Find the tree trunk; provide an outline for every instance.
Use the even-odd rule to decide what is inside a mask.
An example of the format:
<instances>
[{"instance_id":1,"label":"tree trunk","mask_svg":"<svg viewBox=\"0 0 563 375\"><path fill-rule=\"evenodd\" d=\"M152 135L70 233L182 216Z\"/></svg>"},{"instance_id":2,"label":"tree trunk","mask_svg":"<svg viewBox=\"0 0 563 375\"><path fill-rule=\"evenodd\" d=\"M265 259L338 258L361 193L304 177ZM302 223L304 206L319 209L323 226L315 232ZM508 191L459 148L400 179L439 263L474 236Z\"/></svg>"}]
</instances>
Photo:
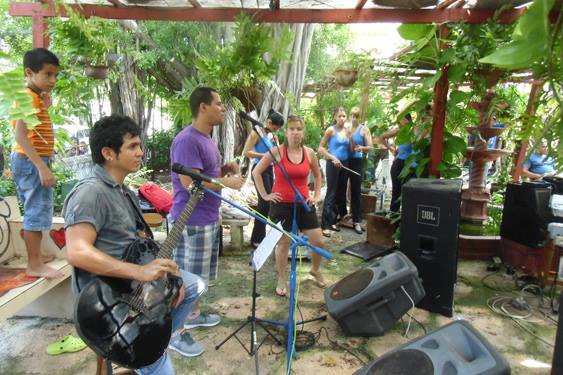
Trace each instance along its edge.
<instances>
[{"instance_id":1,"label":"tree trunk","mask_svg":"<svg viewBox=\"0 0 563 375\"><path fill-rule=\"evenodd\" d=\"M300 100L306 69L308 63L310 48L315 26L314 24L291 24L290 31L294 33L294 38L289 47L291 54L288 61L282 62L279 67L276 75L275 84L265 89L265 94L260 113L260 119L264 121L270 108L273 108L279 111L286 117L292 112L292 105L294 110L300 108ZM278 37L287 25L277 24L272 27L274 27L274 35ZM292 103L288 100L288 96L292 99Z\"/></svg>"},{"instance_id":2,"label":"tree trunk","mask_svg":"<svg viewBox=\"0 0 563 375\"><path fill-rule=\"evenodd\" d=\"M226 109L225 118L223 124L219 126L215 126L213 129L213 138L218 146L223 159L222 162L226 163L234 159L235 142L240 140L235 138L235 133L234 129L236 128L237 117L234 109L230 103L225 103Z\"/></svg>"}]
</instances>

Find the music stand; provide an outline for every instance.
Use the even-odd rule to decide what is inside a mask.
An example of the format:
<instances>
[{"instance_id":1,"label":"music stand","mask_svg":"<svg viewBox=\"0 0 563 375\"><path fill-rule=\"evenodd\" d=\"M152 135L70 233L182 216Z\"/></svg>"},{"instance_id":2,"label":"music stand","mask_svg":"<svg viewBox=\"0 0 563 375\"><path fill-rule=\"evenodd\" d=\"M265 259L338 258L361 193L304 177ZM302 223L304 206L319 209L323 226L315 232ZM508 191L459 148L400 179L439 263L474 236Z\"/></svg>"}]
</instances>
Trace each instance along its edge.
<instances>
[{"instance_id":1,"label":"music stand","mask_svg":"<svg viewBox=\"0 0 563 375\"><path fill-rule=\"evenodd\" d=\"M258 350L270 335L275 340L277 344L281 346L282 342L265 326L261 323L265 321L256 317L256 298L260 296L256 290L257 273L270 255L273 249L283 234L277 230L272 229L267 235L255 251L251 253L251 258L249 263L253 269L253 279L252 300L251 315L247 317L246 321L225 338L222 342L215 346L216 351L224 344L233 337L237 340L250 356L255 356L255 362L256 374L259 374L259 366L257 354ZM250 342L250 350L236 334L249 324L251 325ZM258 344L256 330L256 325L259 325L267 334Z\"/></svg>"},{"instance_id":2,"label":"music stand","mask_svg":"<svg viewBox=\"0 0 563 375\"><path fill-rule=\"evenodd\" d=\"M260 319L260 322L286 327L288 334L287 350L288 349L287 359L288 373L290 369L291 357L293 354L293 338L296 325L302 325L314 321L321 320L325 320L326 316L295 323L293 318L295 307L295 303L294 294L296 282L296 252L298 246L305 246L309 247L325 258L329 259L333 258L332 254L321 248L314 246L308 242L306 236L301 237L292 233L285 232L281 226L274 225L273 223L260 217L246 209L222 196L215 191L204 187L203 190L207 193L212 195L247 214L261 221L279 231L289 236L292 240L291 248L292 252L292 257L290 277L290 312L288 320L281 321L275 320ZM230 336L234 336L243 327L241 327ZM253 276L255 281L256 275ZM260 324L261 328L264 325ZM294 220L294 225L296 225ZM295 218L295 210L294 215Z\"/></svg>"}]
</instances>

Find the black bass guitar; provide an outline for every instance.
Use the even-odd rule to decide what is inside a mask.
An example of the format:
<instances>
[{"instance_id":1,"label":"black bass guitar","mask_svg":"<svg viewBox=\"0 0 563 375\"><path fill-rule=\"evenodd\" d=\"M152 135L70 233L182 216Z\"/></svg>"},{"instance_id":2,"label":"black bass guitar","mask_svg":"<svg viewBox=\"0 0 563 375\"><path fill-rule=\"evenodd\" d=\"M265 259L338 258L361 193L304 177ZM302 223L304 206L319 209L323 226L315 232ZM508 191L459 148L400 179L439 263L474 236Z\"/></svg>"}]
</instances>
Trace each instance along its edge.
<instances>
[{"instance_id":1,"label":"black bass guitar","mask_svg":"<svg viewBox=\"0 0 563 375\"><path fill-rule=\"evenodd\" d=\"M173 275L150 282L145 282L109 277L97 277L87 285L80 293L75 306L74 321L78 333L85 343L99 355L122 366L136 369L152 364L162 356L168 345L171 335L172 323L171 314L180 289L182 285L182 279ZM123 261L142 265L147 264L157 258L172 259L173 251L195 206L204 195L200 182L194 182L190 199L164 242L160 248L152 239L138 239L129 246L122 257Z\"/></svg>"}]
</instances>

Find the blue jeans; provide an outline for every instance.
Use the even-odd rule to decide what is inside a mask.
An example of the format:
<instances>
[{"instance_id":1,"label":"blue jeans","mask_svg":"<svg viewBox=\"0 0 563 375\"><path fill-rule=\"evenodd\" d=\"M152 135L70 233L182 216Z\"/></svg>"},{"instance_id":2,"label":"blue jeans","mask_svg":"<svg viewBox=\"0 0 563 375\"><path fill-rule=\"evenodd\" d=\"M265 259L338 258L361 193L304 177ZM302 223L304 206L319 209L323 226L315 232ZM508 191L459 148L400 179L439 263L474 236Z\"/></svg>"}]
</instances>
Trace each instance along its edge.
<instances>
[{"instance_id":1,"label":"blue jeans","mask_svg":"<svg viewBox=\"0 0 563 375\"><path fill-rule=\"evenodd\" d=\"M24 212L23 229L27 231L43 231L51 229L53 212L53 189L49 187L45 187L41 185L39 171L27 156L13 152L12 151L11 156L10 166L13 178L16 185L16 192L23 206ZM49 157L41 157L45 164L50 168L51 164Z\"/></svg>"},{"instance_id":2,"label":"blue jeans","mask_svg":"<svg viewBox=\"0 0 563 375\"><path fill-rule=\"evenodd\" d=\"M188 316L199 299L207 289L206 284L203 279L196 275L180 269L185 289L185 297L183 302L172 311L172 333L183 327L184 322L187 316ZM137 373L141 375L174 375L175 373L170 359L166 351L161 358L151 365L136 370Z\"/></svg>"}]
</instances>

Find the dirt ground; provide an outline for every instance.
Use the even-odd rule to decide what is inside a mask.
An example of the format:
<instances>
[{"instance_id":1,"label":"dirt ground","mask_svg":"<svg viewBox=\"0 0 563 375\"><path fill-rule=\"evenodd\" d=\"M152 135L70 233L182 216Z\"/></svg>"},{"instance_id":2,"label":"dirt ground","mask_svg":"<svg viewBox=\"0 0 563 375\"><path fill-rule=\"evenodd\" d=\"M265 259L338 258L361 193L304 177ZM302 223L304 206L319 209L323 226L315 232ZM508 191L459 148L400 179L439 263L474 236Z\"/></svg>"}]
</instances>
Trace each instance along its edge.
<instances>
[{"instance_id":1,"label":"dirt ground","mask_svg":"<svg viewBox=\"0 0 563 375\"><path fill-rule=\"evenodd\" d=\"M486 277L485 282L489 287L484 287L482 279L488 275L485 262L459 261L454 319L466 319L472 323L510 363L513 374L549 374L555 336L557 315L542 315L546 308L536 308L532 317L528 318L525 326L548 343L542 342L510 319L493 313L487 306L487 299L503 292L490 289L518 291L512 278L502 271ZM192 335L205 346L205 352L197 358L184 358L173 351L171 355L177 374L244 374L257 373L255 359L250 356L235 338L228 341L217 351L215 347L245 320L251 311L252 271L248 265L249 249L235 252L226 248L225 253L220 259L220 275L203 300L204 309L218 312L224 319L217 327L193 329ZM406 316L380 338L344 337L336 321L331 318L306 324L303 329L314 334L316 341L312 348L298 353L292 363L293 374L352 374L367 363L398 346L424 334L422 326L428 331L448 323L451 319L414 308L411 314L419 323L411 321L408 338L404 336L408 320ZM72 322L56 319L15 317L0 323L0 374L95 374L95 355L87 349L77 353L49 356L45 350L47 345L74 331ZM323 274L332 283L367 264L360 259L339 253L342 247L366 239L349 229L343 229L328 240L326 248L334 254L335 260L323 263ZM257 316L266 319L286 319L289 299L277 297L274 292L276 278L272 256L258 274ZM308 319L327 314L322 291L309 281L302 281L300 285L298 319ZM257 363L261 374L286 374L286 354L284 348L279 346L269 337L258 351ZM250 342L248 325L238 336L248 349ZM304 261L297 278L301 281L309 270L309 263ZM540 299L528 294L523 297L533 306L538 306ZM262 329L258 329L258 341L266 336ZM283 340L283 331L275 328L274 332ZM528 364L530 360L536 361L533 368Z\"/></svg>"}]
</instances>

